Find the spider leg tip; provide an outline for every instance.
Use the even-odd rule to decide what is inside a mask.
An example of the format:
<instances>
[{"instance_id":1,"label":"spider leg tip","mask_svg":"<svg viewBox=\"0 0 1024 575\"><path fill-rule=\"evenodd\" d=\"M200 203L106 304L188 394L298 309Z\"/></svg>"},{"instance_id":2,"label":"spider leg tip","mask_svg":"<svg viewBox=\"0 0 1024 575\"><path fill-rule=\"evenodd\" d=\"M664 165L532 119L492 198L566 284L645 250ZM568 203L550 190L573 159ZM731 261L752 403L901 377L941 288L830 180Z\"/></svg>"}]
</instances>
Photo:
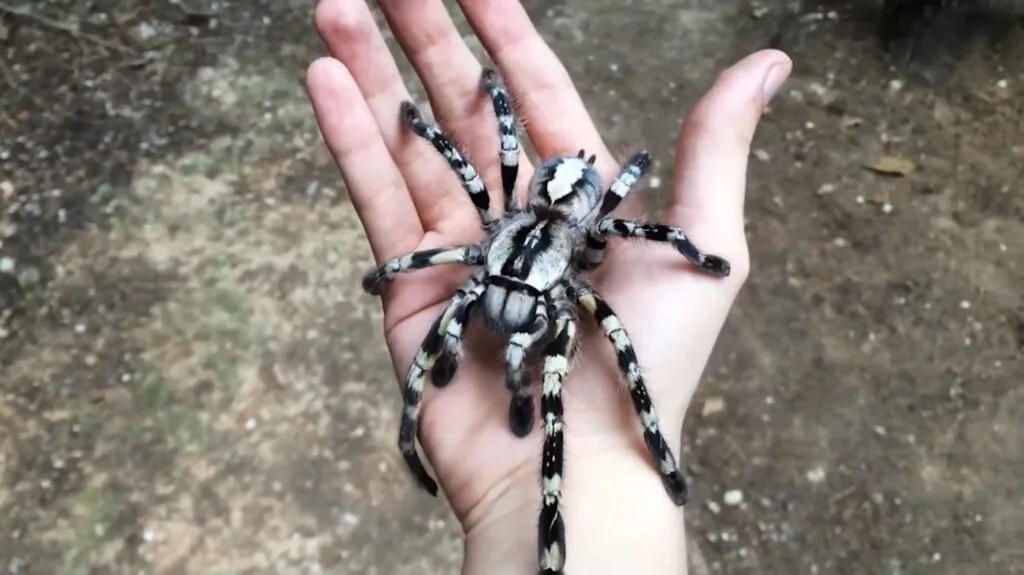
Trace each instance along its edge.
<instances>
[{"instance_id":1,"label":"spider leg tip","mask_svg":"<svg viewBox=\"0 0 1024 575\"><path fill-rule=\"evenodd\" d=\"M451 353L443 353L435 363L431 370L431 381L436 388L443 388L449 385L453 379L458 367L458 360Z\"/></svg>"},{"instance_id":2,"label":"spider leg tip","mask_svg":"<svg viewBox=\"0 0 1024 575\"><path fill-rule=\"evenodd\" d=\"M510 428L516 437L523 438L529 435L534 426L534 408L532 398L528 397L524 398L514 398L510 404L509 415L509 422Z\"/></svg>"},{"instance_id":3,"label":"spider leg tip","mask_svg":"<svg viewBox=\"0 0 1024 575\"><path fill-rule=\"evenodd\" d=\"M400 107L400 114L404 123L415 129L415 125L424 122L420 108L411 101L406 100L401 102Z\"/></svg>"},{"instance_id":4,"label":"spider leg tip","mask_svg":"<svg viewBox=\"0 0 1024 575\"><path fill-rule=\"evenodd\" d=\"M377 273L377 270L372 270L363 277L362 282L362 288L366 294L377 296L382 295L387 284L386 278Z\"/></svg>"},{"instance_id":5,"label":"spider leg tip","mask_svg":"<svg viewBox=\"0 0 1024 575\"><path fill-rule=\"evenodd\" d=\"M498 75L495 69L488 67L484 67L481 73L480 80L480 84L485 90L491 86L498 83Z\"/></svg>"},{"instance_id":6,"label":"spider leg tip","mask_svg":"<svg viewBox=\"0 0 1024 575\"><path fill-rule=\"evenodd\" d=\"M718 277L724 278L729 276L731 273L731 264L726 260L718 256L711 255L707 255L701 267L705 270Z\"/></svg>"}]
</instances>

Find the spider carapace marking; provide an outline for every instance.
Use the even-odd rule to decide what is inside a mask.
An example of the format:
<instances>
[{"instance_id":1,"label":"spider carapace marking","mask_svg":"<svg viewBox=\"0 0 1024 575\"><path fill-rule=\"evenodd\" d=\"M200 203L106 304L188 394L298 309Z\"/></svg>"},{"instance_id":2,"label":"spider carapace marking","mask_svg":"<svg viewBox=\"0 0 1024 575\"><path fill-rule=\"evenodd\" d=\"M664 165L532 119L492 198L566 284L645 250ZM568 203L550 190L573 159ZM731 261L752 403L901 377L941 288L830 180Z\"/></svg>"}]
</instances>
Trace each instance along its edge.
<instances>
[{"instance_id":1,"label":"spider carapace marking","mask_svg":"<svg viewBox=\"0 0 1024 575\"><path fill-rule=\"evenodd\" d=\"M492 214L489 192L479 172L440 127L427 122L414 104L403 102L399 113L408 129L427 141L445 158L476 208L485 236L480 243L431 249L395 257L372 270L362 279L365 291L379 296L397 274L444 264L462 264L478 268L456 292L431 327L405 378L398 446L416 481L433 496L439 488L427 471L415 447L421 403L426 380L441 388L450 383L461 361L463 330L473 312L478 309L488 327L509 337L505 350L506 386L510 393L509 424L512 433L523 438L534 428L536 408L525 361L529 352L542 351L540 415L544 439L541 465L538 566L543 575L563 574L567 553L560 507L563 471L563 418L562 385L574 358L580 314L589 315L599 324L615 353L653 465L673 502L682 506L688 498L686 482L662 432L629 334L610 306L585 279L585 272L601 265L608 237L644 239L671 245L699 270L717 277L729 276L731 266L724 258L701 251L679 227L615 219L609 215L645 175L652 161L647 151L636 152L606 189L595 166L596 157L585 152L542 160L530 179L526 204L520 206L515 197L520 141L511 99L496 72L485 69L479 86L489 98L497 118L504 214Z\"/></svg>"}]
</instances>

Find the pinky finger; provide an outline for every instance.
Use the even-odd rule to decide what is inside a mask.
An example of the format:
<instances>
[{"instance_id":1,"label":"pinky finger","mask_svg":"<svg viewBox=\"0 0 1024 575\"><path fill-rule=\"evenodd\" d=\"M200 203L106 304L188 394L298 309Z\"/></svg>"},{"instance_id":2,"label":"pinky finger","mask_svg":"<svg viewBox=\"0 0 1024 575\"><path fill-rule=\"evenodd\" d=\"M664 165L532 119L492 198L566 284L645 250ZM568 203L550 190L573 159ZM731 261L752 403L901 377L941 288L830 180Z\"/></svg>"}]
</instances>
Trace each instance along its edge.
<instances>
[{"instance_id":1,"label":"pinky finger","mask_svg":"<svg viewBox=\"0 0 1024 575\"><path fill-rule=\"evenodd\" d=\"M349 195L367 234L376 260L380 262L413 249L422 238L424 233L413 202L400 171L391 157L372 114L354 79L348 70L340 61L325 57L314 61L307 70L306 86L320 130L348 188Z\"/></svg>"}]
</instances>

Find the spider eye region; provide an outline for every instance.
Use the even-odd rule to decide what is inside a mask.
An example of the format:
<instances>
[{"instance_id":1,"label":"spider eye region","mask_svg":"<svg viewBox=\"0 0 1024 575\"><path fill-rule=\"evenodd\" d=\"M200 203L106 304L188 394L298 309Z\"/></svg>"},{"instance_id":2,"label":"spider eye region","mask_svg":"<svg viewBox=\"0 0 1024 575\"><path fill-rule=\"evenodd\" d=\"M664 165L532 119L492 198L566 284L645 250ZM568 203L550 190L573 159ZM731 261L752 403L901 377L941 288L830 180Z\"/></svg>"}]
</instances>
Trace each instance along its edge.
<instances>
[{"instance_id":1,"label":"spider eye region","mask_svg":"<svg viewBox=\"0 0 1024 575\"><path fill-rule=\"evenodd\" d=\"M588 159L571 156L550 158L539 165L531 183L531 198L535 204L554 209L574 219L581 219L594 208L601 195L602 184L600 174Z\"/></svg>"}]
</instances>

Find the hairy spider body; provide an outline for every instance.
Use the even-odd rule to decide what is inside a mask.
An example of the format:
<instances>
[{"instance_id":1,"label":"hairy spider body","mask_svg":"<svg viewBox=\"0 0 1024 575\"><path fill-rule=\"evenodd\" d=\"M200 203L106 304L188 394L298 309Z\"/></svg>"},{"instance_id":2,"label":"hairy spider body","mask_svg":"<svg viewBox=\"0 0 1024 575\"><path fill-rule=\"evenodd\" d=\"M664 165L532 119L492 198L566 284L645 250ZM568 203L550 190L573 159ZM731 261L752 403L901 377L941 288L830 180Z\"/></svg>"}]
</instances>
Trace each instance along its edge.
<instances>
[{"instance_id":1,"label":"hairy spider body","mask_svg":"<svg viewBox=\"0 0 1024 575\"><path fill-rule=\"evenodd\" d=\"M488 327L509 337L505 352L506 386L510 392L509 425L514 434L524 438L534 427L535 406L525 365L528 353L543 348L540 412L544 434L541 474L542 505L539 523L539 565L541 574L562 574L566 556L563 523L560 510L563 470L563 422L562 383L574 358L579 317L582 311L595 319L614 348L634 408L640 420L642 436L668 494L677 505L683 505L688 498L686 482L660 429L637 356L625 329L609 305L584 278L584 272L600 265L609 235L669 243L700 270L722 278L731 273L728 261L698 249L679 227L635 222L608 217L651 166L651 155L645 151L635 153L606 190L594 165L596 157L581 150L576 155L543 159L530 179L525 207L515 197L520 142L511 100L495 71L484 70L480 89L489 96L498 121L499 155L506 210L500 218L491 213L489 194L480 174L440 128L425 121L414 104L403 102L400 112L405 125L444 156L476 208L486 237L480 243L431 249L399 256L383 263L365 276L362 285L368 293L380 295L396 274L443 264L463 264L478 268L457 291L431 327L406 376L403 389L403 407L398 444L404 459L417 482L433 496L439 487L426 470L415 446L422 395L428 378L437 388L450 384L462 356L462 332L473 311L478 309Z\"/></svg>"}]
</instances>

